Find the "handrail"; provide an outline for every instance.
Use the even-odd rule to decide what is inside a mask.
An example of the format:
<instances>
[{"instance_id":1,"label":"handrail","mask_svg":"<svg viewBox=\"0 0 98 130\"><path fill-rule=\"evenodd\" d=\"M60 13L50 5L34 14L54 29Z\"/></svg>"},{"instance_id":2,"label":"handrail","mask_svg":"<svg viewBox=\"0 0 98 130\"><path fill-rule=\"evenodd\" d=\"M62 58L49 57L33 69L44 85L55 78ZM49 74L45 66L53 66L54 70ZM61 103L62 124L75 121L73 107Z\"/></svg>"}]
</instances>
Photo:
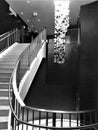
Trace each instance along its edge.
<instances>
[{"instance_id":1,"label":"handrail","mask_svg":"<svg viewBox=\"0 0 98 130\"><path fill-rule=\"evenodd\" d=\"M23 56L24 52L25 54L26 48L25 51L21 54L16 63L15 68L11 76L9 86L9 102L10 106L13 116L12 115L13 120L12 123L12 127L16 129L16 127L20 127L19 125L21 124L22 126L22 130L23 130L23 125L26 125L28 130L28 126L31 126L33 128L35 127L49 129L79 129L90 128L94 128L98 126L98 122L96 115L97 117L97 111L95 110L76 111L58 111L52 110L42 109L26 106L22 100L22 104L21 104L19 95L18 94L19 99L13 92L14 96L15 97L11 100L11 87L15 81L15 85L12 89L14 89L15 88L14 92L19 91L18 90L17 88L14 87L17 87L16 84L16 75L18 67L20 61ZM66 127L63 125L64 121L64 119L69 119L69 128L68 126ZM61 126L57 127L56 124L56 119L60 119L61 123ZM53 121L53 125L51 126L49 126L48 121L48 119L52 119ZM45 117L46 125L42 125L41 123L41 119L44 119ZM72 120L76 120L76 126L72 126ZM38 119L39 123L40 124L35 124L34 121ZM41 40L39 41L43 40L39 38L34 40L38 42L39 39ZM46 116L41 118L42 113L44 116ZM29 122L32 120L32 122L32 123ZM88 116L88 120L86 119ZM31 120L31 115L32 117L32 119ZM35 116L36 114L36 118ZM93 121L92 119L93 117ZM30 113L31 111L31 114Z\"/></svg>"},{"instance_id":2,"label":"handrail","mask_svg":"<svg viewBox=\"0 0 98 130\"><path fill-rule=\"evenodd\" d=\"M11 110L13 114L17 121L21 122L20 123L34 127L42 128L49 129L78 129L76 128L80 129L84 128L82 129L86 128L90 128L95 127L98 125L98 123L93 124L89 125L82 126L74 127L69 128L71 127L64 127L66 128L62 127L51 127L39 125L32 124L28 123L25 121L20 120L16 114L15 113L12 106L11 102L11 98L10 97L11 97L10 92L10 85L9 83L9 98L10 100L9 101ZM11 80L10 78L10 82L11 84ZM30 106L29 108L31 109ZM38 108L37 109L38 111ZM40 110L40 109L39 108L39 110ZM88 111L88 110L87 109L87 111ZM56 112L56 111L55 110L55 112Z\"/></svg>"},{"instance_id":3,"label":"handrail","mask_svg":"<svg viewBox=\"0 0 98 130\"><path fill-rule=\"evenodd\" d=\"M1 38L8 34L8 32L1 34L0 37Z\"/></svg>"},{"instance_id":4,"label":"handrail","mask_svg":"<svg viewBox=\"0 0 98 130\"><path fill-rule=\"evenodd\" d=\"M0 42L6 38L10 36L16 32L15 30L14 32L10 33L8 33L8 35L0 39Z\"/></svg>"},{"instance_id":5,"label":"handrail","mask_svg":"<svg viewBox=\"0 0 98 130\"><path fill-rule=\"evenodd\" d=\"M53 113L57 113L60 114L58 113L67 114L71 114L69 113L73 114L77 114L86 113L97 111L95 110L97 109L87 110L82 111L84 110L76 111L66 111L54 110L44 109L38 108L27 106L25 104L25 108L33 110L45 112Z\"/></svg>"},{"instance_id":6,"label":"handrail","mask_svg":"<svg viewBox=\"0 0 98 130\"><path fill-rule=\"evenodd\" d=\"M0 52L2 52L3 51L14 43L19 40L19 33L18 35L19 31L17 28L14 29L8 32L1 35L0 38Z\"/></svg>"}]
</instances>

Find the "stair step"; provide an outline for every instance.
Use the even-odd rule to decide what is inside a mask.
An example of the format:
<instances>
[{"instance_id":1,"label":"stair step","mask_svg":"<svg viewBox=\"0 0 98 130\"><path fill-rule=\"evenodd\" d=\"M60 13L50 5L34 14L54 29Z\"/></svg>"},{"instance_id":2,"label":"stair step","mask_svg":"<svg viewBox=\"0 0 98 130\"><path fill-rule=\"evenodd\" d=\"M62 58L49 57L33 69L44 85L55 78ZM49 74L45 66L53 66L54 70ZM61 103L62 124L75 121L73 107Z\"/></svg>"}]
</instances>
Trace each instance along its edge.
<instances>
[{"instance_id":1,"label":"stair step","mask_svg":"<svg viewBox=\"0 0 98 130\"><path fill-rule=\"evenodd\" d=\"M8 89L7 91L1 91L1 88L0 90L0 96L3 97L8 97L9 95Z\"/></svg>"},{"instance_id":2,"label":"stair step","mask_svg":"<svg viewBox=\"0 0 98 130\"><path fill-rule=\"evenodd\" d=\"M0 83L0 89L8 89L9 88L9 84L7 83ZM12 88L12 87L11 86L11 88Z\"/></svg>"},{"instance_id":3,"label":"stair step","mask_svg":"<svg viewBox=\"0 0 98 130\"><path fill-rule=\"evenodd\" d=\"M11 73L0 73L0 78L10 78L11 77Z\"/></svg>"},{"instance_id":4,"label":"stair step","mask_svg":"<svg viewBox=\"0 0 98 130\"><path fill-rule=\"evenodd\" d=\"M9 106L9 100L2 100L4 99L0 100L0 106L2 106L2 105L6 107L7 106Z\"/></svg>"},{"instance_id":5,"label":"stair step","mask_svg":"<svg viewBox=\"0 0 98 130\"><path fill-rule=\"evenodd\" d=\"M10 77L8 78L6 78L0 77L0 82L9 82L10 81Z\"/></svg>"},{"instance_id":6,"label":"stair step","mask_svg":"<svg viewBox=\"0 0 98 130\"><path fill-rule=\"evenodd\" d=\"M3 130L8 128L8 122L0 122L0 129Z\"/></svg>"},{"instance_id":7,"label":"stair step","mask_svg":"<svg viewBox=\"0 0 98 130\"><path fill-rule=\"evenodd\" d=\"M0 110L0 116L8 116L9 114L9 110Z\"/></svg>"},{"instance_id":8,"label":"stair step","mask_svg":"<svg viewBox=\"0 0 98 130\"><path fill-rule=\"evenodd\" d=\"M0 73L12 73L13 72L13 68L0 68Z\"/></svg>"},{"instance_id":9,"label":"stair step","mask_svg":"<svg viewBox=\"0 0 98 130\"><path fill-rule=\"evenodd\" d=\"M18 58L19 56L18 52L17 55L13 53L13 56L11 53L7 53L4 57L14 58Z\"/></svg>"},{"instance_id":10,"label":"stair step","mask_svg":"<svg viewBox=\"0 0 98 130\"><path fill-rule=\"evenodd\" d=\"M9 100L9 97L1 97L0 95L0 101L3 100Z\"/></svg>"},{"instance_id":11,"label":"stair step","mask_svg":"<svg viewBox=\"0 0 98 130\"><path fill-rule=\"evenodd\" d=\"M7 129L8 127L8 116L1 116L0 119L0 130Z\"/></svg>"},{"instance_id":12,"label":"stair step","mask_svg":"<svg viewBox=\"0 0 98 130\"><path fill-rule=\"evenodd\" d=\"M10 106L6 106L6 107L2 105L1 107L0 105L0 110L10 110Z\"/></svg>"},{"instance_id":13,"label":"stair step","mask_svg":"<svg viewBox=\"0 0 98 130\"><path fill-rule=\"evenodd\" d=\"M17 61L15 60L19 58L17 57L13 57L5 56L7 57L3 57L3 61L6 61L4 60L9 61Z\"/></svg>"},{"instance_id":14,"label":"stair step","mask_svg":"<svg viewBox=\"0 0 98 130\"><path fill-rule=\"evenodd\" d=\"M6 68L10 69L11 67L11 69L15 67L12 65L8 65L4 64L6 65L0 65L0 68L4 68L8 69Z\"/></svg>"},{"instance_id":15,"label":"stair step","mask_svg":"<svg viewBox=\"0 0 98 130\"><path fill-rule=\"evenodd\" d=\"M9 67L7 68L12 67L16 66L15 65L15 63L11 63L13 62L9 63L5 62L7 63L2 62L4 63L1 62L0 64L0 68L5 66L6 68Z\"/></svg>"},{"instance_id":16,"label":"stair step","mask_svg":"<svg viewBox=\"0 0 98 130\"><path fill-rule=\"evenodd\" d=\"M3 62L5 64L9 63L7 64L12 64L10 63L15 64L15 61L13 61L7 60L7 61L3 59L1 60L0 61L3 65Z\"/></svg>"},{"instance_id":17,"label":"stair step","mask_svg":"<svg viewBox=\"0 0 98 130\"><path fill-rule=\"evenodd\" d=\"M18 52L9 52L11 53L6 53L6 55L17 55L18 56L19 55Z\"/></svg>"},{"instance_id":18,"label":"stair step","mask_svg":"<svg viewBox=\"0 0 98 130\"><path fill-rule=\"evenodd\" d=\"M7 122L8 120L8 116L5 117L1 116L0 118L0 122Z\"/></svg>"}]
</instances>

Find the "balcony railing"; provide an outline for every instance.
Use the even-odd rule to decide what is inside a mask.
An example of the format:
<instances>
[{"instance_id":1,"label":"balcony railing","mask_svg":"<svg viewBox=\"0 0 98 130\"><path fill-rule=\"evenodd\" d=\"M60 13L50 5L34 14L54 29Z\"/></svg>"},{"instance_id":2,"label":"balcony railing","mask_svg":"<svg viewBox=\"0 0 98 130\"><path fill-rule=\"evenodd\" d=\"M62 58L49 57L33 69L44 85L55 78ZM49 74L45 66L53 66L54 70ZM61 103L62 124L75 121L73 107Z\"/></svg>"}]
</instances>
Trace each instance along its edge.
<instances>
[{"instance_id":1,"label":"balcony railing","mask_svg":"<svg viewBox=\"0 0 98 130\"><path fill-rule=\"evenodd\" d=\"M19 42L20 36L20 32L17 28L15 29L14 29L2 35L0 35L0 52L6 49L16 42Z\"/></svg>"},{"instance_id":2,"label":"balcony railing","mask_svg":"<svg viewBox=\"0 0 98 130\"><path fill-rule=\"evenodd\" d=\"M9 101L12 114L11 123L12 129L15 130L33 130L42 129L46 130L51 129L97 129L98 125L98 111L96 110L75 111L58 111L42 109L30 107L25 105L23 101L19 95L18 88L19 88L19 84L22 78L28 69L31 63L41 47L44 43L46 40L46 32L45 30L41 32L36 39L34 39L30 45L22 54L19 58L17 62L14 70L10 80L9 89ZM18 77L19 75L19 79Z\"/></svg>"}]
</instances>

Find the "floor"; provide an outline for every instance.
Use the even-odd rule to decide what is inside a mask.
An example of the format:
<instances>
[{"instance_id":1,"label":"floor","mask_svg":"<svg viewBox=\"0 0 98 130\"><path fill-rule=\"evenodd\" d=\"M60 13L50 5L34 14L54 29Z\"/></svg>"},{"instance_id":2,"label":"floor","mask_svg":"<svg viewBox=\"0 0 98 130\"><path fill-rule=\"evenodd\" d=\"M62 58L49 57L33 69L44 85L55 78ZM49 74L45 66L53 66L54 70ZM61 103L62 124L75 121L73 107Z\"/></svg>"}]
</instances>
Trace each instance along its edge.
<instances>
[{"instance_id":1,"label":"floor","mask_svg":"<svg viewBox=\"0 0 98 130\"><path fill-rule=\"evenodd\" d=\"M45 59L43 60L37 73L34 80L31 85L30 89L25 99L25 103L30 106L35 107L47 109L56 110L65 110L63 111L71 110L69 111L75 110L78 108L77 104L79 105L77 102L77 98L78 74L78 62L77 48L75 44L70 44L66 45L66 60L64 64L55 64L53 61L53 40L50 40L48 44L47 54L47 58L45 61Z\"/></svg>"}]
</instances>

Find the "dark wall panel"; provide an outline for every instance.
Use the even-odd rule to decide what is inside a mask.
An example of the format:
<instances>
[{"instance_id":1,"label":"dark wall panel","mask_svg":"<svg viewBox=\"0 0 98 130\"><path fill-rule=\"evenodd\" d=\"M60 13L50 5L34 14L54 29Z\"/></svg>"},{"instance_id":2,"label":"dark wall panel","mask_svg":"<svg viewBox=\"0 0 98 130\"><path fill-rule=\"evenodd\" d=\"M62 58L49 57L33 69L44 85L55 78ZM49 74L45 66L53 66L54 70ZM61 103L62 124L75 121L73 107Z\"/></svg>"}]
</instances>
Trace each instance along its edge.
<instances>
[{"instance_id":1,"label":"dark wall panel","mask_svg":"<svg viewBox=\"0 0 98 130\"><path fill-rule=\"evenodd\" d=\"M17 25L17 20L15 19L18 19L14 17L16 16L13 16L9 15L10 11L9 10L9 6L5 0L0 0L0 35L16 27Z\"/></svg>"},{"instance_id":2,"label":"dark wall panel","mask_svg":"<svg viewBox=\"0 0 98 130\"><path fill-rule=\"evenodd\" d=\"M80 55L80 85L79 89L80 95L80 108L83 109L89 109L97 107L98 105L97 101L98 101L98 82L98 1L92 3L87 5L81 6L80 13L80 20L81 34L81 38Z\"/></svg>"}]
</instances>

